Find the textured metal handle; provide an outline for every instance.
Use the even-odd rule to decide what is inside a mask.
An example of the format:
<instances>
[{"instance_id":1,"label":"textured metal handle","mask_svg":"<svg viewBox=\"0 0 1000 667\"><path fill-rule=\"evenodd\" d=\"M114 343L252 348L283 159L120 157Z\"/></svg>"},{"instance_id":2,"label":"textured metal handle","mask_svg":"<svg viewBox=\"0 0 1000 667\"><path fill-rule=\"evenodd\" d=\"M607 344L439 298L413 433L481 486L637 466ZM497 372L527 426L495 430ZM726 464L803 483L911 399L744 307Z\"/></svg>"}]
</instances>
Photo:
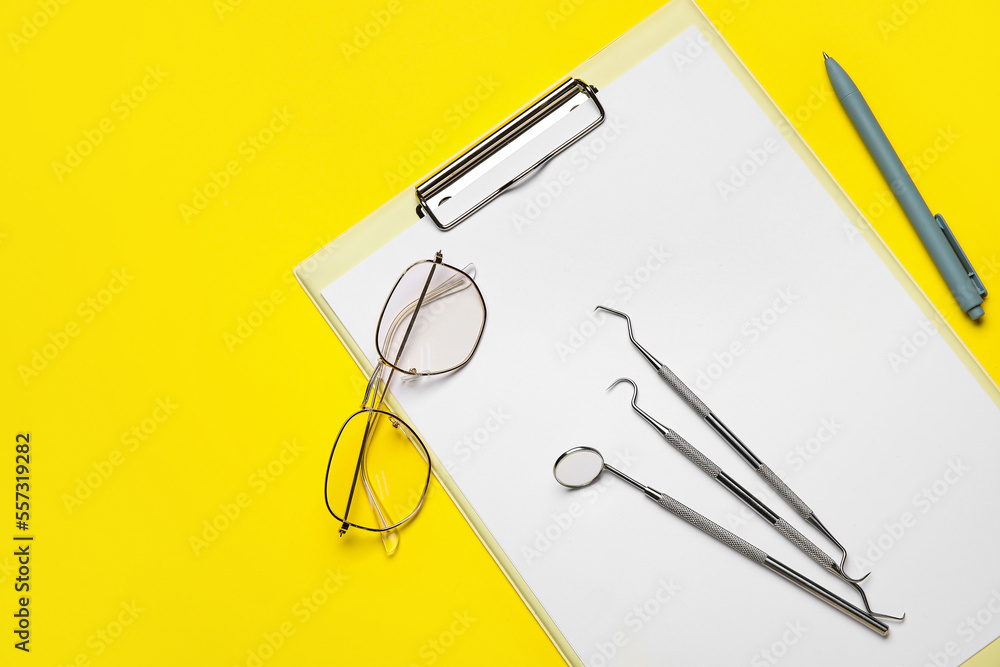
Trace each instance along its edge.
<instances>
[{"instance_id":1,"label":"textured metal handle","mask_svg":"<svg viewBox=\"0 0 1000 667\"><path fill-rule=\"evenodd\" d=\"M774 525L775 529L816 562L824 568L829 569L834 566L834 560L792 526L783 519L779 518Z\"/></svg>"},{"instance_id":2,"label":"textured metal handle","mask_svg":"<svg viewBox=\"0 0 1000 667\"><path fill-rule=\"evenodd\" d=\"M761 465L756 471L772 489L780 496L798 513L800 517L806 520L810 519L814 513L767 465Z\"/></svg>"},{"instance_id":3,"label":"textured metal handle","mask_svg":"<svg viewBox=\"0 0 1000 667\"><path fill-rule=\"evenodd\" d=\"M667 442L681 453L688 459L712 477L717 478L721 470L716 464L695 448L674 431L668 429L663 435Z\"/></svg>"},{"instance_id":4,"label":"textured metal handle","mask_svg":"<svg viewBox=\"0 0 1000 667\"><path fill-rule=\"evenodd\" d=\"M653 498L659 505L668 511L751 560L763 566L768 560L768 555L756 547L667 495L660 493L658 498Z\"/></svg>"},{"instance_id":5,"label":"textured metal handle","mask_svg":"<svg viewBox=\"0 0 1000 667\"><path fill-rule=\"evenodd\" d=\"M658 374L700 417L705 418L710 414L710 411L704 403L697 397L689 387L685 384L665 365L660 365L657 370Z\"/></svg>"}]
</instances>

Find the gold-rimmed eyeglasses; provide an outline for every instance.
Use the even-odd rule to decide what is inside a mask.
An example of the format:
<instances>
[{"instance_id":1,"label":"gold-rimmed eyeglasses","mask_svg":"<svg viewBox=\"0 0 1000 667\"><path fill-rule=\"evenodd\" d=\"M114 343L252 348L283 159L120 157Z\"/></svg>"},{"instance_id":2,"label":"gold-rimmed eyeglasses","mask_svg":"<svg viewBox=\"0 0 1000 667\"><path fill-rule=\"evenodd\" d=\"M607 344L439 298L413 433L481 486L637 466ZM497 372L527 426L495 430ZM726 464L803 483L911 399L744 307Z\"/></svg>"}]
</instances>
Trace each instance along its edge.
<instances>
[{"instance_id":1,"label":"gold-rimmed eyeglasses","mask_svg":"<svg viewBox=\"0 0 1000 667\"><path fill-rule=\"evenodd\" d=\"M324 485L324 498L328 511L340 524L341 536L351 527L380 533L388 555L394 553L400 541L396 528L416 515L428 490L431 468L429 452L417 433L401 418L383 405L388 386L397 371L411 377L430 376L453 372L468 363L477 348L486 323L486 305L474 280L475 268L472 264L463 270L444 263L440 251L432 259L414 263L398 278L381 312L376 331L377 360L367 385L361 408L348 417L338 433L330 455Z\"/></svg>"}]
</instances>

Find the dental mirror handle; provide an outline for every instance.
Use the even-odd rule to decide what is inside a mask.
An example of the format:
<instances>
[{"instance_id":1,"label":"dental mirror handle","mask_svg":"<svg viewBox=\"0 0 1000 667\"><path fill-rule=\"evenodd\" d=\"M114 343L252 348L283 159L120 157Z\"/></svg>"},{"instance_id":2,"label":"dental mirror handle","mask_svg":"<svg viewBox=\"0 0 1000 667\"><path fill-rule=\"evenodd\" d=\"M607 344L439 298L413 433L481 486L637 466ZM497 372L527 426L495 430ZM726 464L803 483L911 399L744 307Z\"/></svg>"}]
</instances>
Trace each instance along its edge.
<instances>
[{"instance_id":1,"label":"dental mirror handle","mask_svg":"<svg viewBox=\"0 0 1000 667\"><path fill-rule=\"evenodd\" d=\"M792 569L769 556L758 548L667 495L650 488L645 487L646 495L666 510L754 562L770 570L879 634L885 637L889 632L889 627L876 618Z\"/></svg>"}]
</instances>

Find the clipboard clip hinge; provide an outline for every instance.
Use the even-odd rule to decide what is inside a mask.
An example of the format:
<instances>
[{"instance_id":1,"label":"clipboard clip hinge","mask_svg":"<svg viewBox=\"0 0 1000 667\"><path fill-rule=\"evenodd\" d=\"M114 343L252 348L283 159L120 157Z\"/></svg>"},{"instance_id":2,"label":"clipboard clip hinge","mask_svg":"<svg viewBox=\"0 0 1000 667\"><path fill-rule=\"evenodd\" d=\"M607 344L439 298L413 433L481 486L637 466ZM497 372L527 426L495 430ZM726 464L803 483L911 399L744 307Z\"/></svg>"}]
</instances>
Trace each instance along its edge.
<instances>
[{"instance_id":1,"label":"clipboard clip hinge","mask_svg":"<svg viewBox=\"0 0 1000 667\"><path fill-rule=\"evenodd\" d=\"M944 219L942 215L936 214L934 217L940 229L962 264L971 282L981 297L987 297L987 289L972 265L970 261Z\"/></svg>"},{"instance_id":2,"label":"clipboard clip hinge","mask_svg":"<svg viewBox=\"0 0 1000 667\"><path fill-rule=\"evenodd\" d=\"M449 231L505 192L535 173L540 167L602 123L605 118L605 112L596 95L597 89L579 79L568 78L465 152L416 185L417 212L420 217L426 216L442 231Z\"/></svg>"}]
</instances>

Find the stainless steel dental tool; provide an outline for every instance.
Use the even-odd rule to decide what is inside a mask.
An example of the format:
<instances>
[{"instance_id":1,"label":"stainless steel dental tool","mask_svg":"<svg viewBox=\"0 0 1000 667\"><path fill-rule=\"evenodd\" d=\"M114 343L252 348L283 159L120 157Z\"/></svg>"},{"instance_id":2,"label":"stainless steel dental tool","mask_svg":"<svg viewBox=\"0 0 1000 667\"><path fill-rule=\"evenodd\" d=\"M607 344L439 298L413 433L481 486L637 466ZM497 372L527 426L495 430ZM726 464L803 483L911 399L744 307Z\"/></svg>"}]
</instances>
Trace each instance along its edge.
<instances>
[{"instance_id":1,"label":"stainless steel dental tool","mask_svg":"<svg viewBox=\"0 0 1000 667\"><path fill-rule=\"evenodd\" d=\"M624 382L630 384L633 390L631 405L634 411L639 415L673 447L704 472L732 493L759 516L770 524L785 538L822 567L849 584L858 592L868 613L876 617L897 621L902 621L905 616L900 617L874 612L871 608L864 592L859 583L869 575L856 580L846 575L835 560L783 519L753 494L741 485L715 463L673 430L656 420L637 405L638 389L634 381L629 378L619 378L608 387L609 391L620 383Z\"/></svg>"},{"instance_id":2,"label":"stainless steel dental tool","mask_svg":"<svg viewBox=\"0 0 1000 667\"><path fill-rule=\"evenodd\" d=\"M803 501L728 428L667 366L658 360L634 339L630 317L623 312L604 306L597 306L595 310L602 310L624 318L627 324L629 337L633 345L654 368L663 381L669 386L701 417L715 430L717 434L739 454L777 494L783 498L799 515L803 519L818 530L837 547L841 554L840 567L843 572L848 554L843 546L823 524L808 505Z\"/></svg>"},{"instance_id":3,"label":"stainless steel dental tool","mask_svg":"<svg viewBox=\"0 0 1000 667\"><path fill-rule=\"evenodd\" d=\"M883 636L889 634L889 628L875 616L855 606L773 558L751 544L665 494L640 483L604 462L603 456L595 449L588 447L575 447L563 453L555 462L553 473L559 483L569 488L582 488L596 481L603 471L607 470L641 491L649 498L671 513L744 556L777 574Z\"/></svg>"}]
</instances>

